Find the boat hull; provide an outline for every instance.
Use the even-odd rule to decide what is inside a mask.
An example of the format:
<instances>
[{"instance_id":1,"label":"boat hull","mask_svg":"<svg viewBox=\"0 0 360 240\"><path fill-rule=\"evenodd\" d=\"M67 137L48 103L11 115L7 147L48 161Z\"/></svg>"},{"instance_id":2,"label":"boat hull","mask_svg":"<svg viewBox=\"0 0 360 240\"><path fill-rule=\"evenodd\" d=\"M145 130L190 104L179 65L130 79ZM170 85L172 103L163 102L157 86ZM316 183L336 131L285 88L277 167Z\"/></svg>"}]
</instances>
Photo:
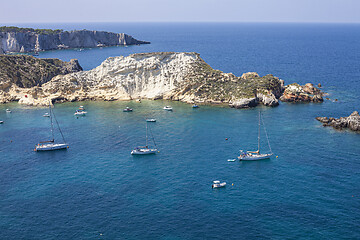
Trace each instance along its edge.
<instances>
[{"instance_id":1,"label":"boat hull","mask_svg":"<svg viewBox=\"0 0 360 240\"><path fill-rule=\"evenodd\" d=\"M87 112L77 112L73 114L76 116L85 116Z\"/></svg>"},{"instance_id":2,"label":"boat hull","mask_svg":"<svg viewBox=\"0 0 360 240\"><path fill-rule=\"evenodd\" d=\"M167 111L172 111L173 110L172 107L164 107L163 109Z\"/></svg>"},{"instance_id":3,"label":"boat hull","mask_svg":"<svg viewBox=\"0 0 360 240\"><path fill-rule=\"evenodd\" d=\"M238 157L240 161L254 161L268 159L274 154L257 154L255 155L250 155L240 156Z\"/></svg>"},{"instance_id":4,"label":"boat hull","mask_svg":"<svg viewBox=\"0 0 360 240\"><path fill-rule=\"evenodd\" d=\"M221 188L226 186L226 182L221 182L223 183L214 183L212 184L212 188Z\"/></svg>"},{"instance_id":5,"label":"boat hull","mask_svg":"<svg viewBox=\"0 0 360 240\"><path fill-rule=\"evenodd\" d=\"M36 151L52 151L57 150L66 149L68 148L68 144L56 144L52 143L50 144L45 144L39 145L41 144L36 145L35 150Z\"/></svg>"},{"instance_id":6,"label":"boat hull","mask_svg":"<svg viewBox=\"0 0 360 240\"><path fill-rule=\"evenodd\" d=\"M158 149L135 149L131 151L131 155L143 155L156 154L157 150Z\"/></svg>"}]
</instances>

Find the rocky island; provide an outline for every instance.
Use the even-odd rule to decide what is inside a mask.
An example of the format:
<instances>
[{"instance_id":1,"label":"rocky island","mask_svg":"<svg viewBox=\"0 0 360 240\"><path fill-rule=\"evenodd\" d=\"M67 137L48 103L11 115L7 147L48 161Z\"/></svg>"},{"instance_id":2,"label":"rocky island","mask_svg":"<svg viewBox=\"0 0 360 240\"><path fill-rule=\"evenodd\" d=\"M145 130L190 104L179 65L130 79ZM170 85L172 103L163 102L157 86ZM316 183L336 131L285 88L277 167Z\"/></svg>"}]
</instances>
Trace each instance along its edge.
<instances>
[{"instance_id":1,"label":"rocky island","mask_svg":"<svg viewBox=\"0 0 360 240\"><path fill-rule=\"evenodd\" d=\"M318 117L315 119L323 123L323 126L330 126L336 129L340 129L338 130L345 129L349 129L356 132L360 133L360 117L358 112L356 111L354 111L350 116L346 117L341 117L337 119L332 117Z\"/></svg>"},{"instance_id":2,"label":"rocky island","mask_svg":"<svg viewBox=\"0 0 360 240\"><path fill-rule=\"evenodd\" d=\"M69 31L64 31L60 29L53 30L49 29L39 29L27 28L9 27L0 27L0 54L15 52L36 52L50 50L70 48L88 48L109 46L143 44L149 44L150 42L137 40L131 36L123 33L114 33L102 31L79 30Z\"/></svg>"},{"instance_id":3,"label":"rocky island","mask_svg":"<svg viewBox=\"0 0 360 240\"><path fill-rule=\"evenodd\" d=\"M279 105L279 99L282 99L289 86L284 86L284 81L270 74L262 77L255 73L245 73L240 77L211 68L196 52L158 52L156 53L145 53L133 54L126 57L111 57L105 60L100 66L88 71L78 71L78 67L72 73L60 72L51 79L37 76L37 80L28 81L27 84L21 83L8 73L8 77L4 79L5 73L0 74L0 102L18 101L22 104L35 105L45 105L50 101L57 102L91 100L102 100L106 101L140 99L166 99L189 103L222 104L237 108L243 108L254 107L260 104L273 107ZM20 78L25 71L21 71L21 66L10 59L13 63L13 70L8 70ZM305 92L306 86L298 85L295 93L313 99L312 95ZM47 62L55 60L40 60ZM34 62L34 69L38 66ZM321 94L316 91L321 99ZM1 56L5 58L11 56ZM46 75L46 71L41 72Z\"/></svg>"}]
</instances>

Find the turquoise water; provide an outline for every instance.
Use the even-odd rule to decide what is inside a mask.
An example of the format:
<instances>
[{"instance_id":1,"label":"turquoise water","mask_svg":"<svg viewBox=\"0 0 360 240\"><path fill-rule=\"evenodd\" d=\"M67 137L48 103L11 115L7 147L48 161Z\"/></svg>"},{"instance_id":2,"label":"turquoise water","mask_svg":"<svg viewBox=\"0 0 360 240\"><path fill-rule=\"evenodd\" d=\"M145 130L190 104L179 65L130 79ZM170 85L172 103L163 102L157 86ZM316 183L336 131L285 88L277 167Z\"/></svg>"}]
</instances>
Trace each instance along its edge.
<instances>
[{"instance_id":1,"label":"turquoise water","mask_svg":"<svg viewBox=\"0 0 360 240\"><path fill-rule=\"evenodd\" d=\"M238 110L225 107L203 106L197 110L184 103L161 101L125 102L88 102L56 104L54 110L70 148L65 151L39 153L33 152L34 144L49 137L49 119L42 116L48 109L21 106L15 103L0 105L0 119L6 122L0 126L0 225L1 239L256 239L359 239L360 191L360 135L354 133L324 128L314 118L318 116L347 116L359 106L359 65L360 53L357 41L360 37L359 25L311 25L173 24L131 24L75 25L84 28L111 30L124 29L138 39L153 41L150 45L96 49L79 52L72 50L40 53L40 57L78 58L86 70L97 65L108 55L118 55L144 51L196 51L215 68L238 74L247 71L256 71L261 74L272 73L290 82L321 82L331 99L338 98L338 102L326 101L321 104L282 104L278 107ZM240 149L257 148L257 114L262 111L274 156L269 160L254 162L227 162L228 159L237 157ZM145 119L149 117L157 118L157 123L150 123L160 153L152 156L130 156L131 148L145 143ZM72 113L83 104L89 113L86 117L75 118ZM224 189L211 189L212 180L225 180L228 184ZM171 105L175 111L169 112L161 109L166 105ZM135 110L130 113L121 112L127 105ZM14 111L10 114L5 113L6 107ZM264 151L266 143L263 137Z\"/></svg>"}]
</instances>

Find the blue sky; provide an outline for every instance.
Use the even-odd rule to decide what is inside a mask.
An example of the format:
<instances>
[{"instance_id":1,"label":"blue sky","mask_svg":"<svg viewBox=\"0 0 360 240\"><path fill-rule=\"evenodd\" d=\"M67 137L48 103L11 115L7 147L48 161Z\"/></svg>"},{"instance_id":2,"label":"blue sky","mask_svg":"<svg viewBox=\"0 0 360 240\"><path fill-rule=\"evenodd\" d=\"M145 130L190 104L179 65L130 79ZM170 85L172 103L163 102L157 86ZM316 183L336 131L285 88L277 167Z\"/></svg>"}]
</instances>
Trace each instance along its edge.
<instances>
[{"instance_id":1,"label":"blue sky","mask_svg":"<svg viewBox=\"0 0 360 240\"><path fill-rule=\"evenodd\" d=\"M176 1L170 0L65 0L58 1L46 0L0 0L0 23L55 22L321 22L360 23L360 0L180 0Z\"/></svg>"}]
</instances>

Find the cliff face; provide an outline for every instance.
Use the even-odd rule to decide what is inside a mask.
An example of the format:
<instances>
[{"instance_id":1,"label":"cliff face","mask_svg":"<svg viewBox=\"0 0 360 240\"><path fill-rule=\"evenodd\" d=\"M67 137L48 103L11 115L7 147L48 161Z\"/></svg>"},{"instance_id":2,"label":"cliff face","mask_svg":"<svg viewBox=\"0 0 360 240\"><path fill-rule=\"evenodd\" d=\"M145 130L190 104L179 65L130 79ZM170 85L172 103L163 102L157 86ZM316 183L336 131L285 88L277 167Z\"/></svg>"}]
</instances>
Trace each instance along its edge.
<instances>
[{"instance_id":1,"label":"cliff face","mask_svg":"<svg viewBox=\"0 0 360 240\"><path fill-rule=\"evenodd\" d=\"M12 56L6 55L2 55L0 58L0 103L18 100L19 98L18 94L24 97L23 91L27 91L34 88L42 85L50 80L55 76L62 74L66 74L78 71L83 71L77 60L73 59L69 62L64 62L57 59L39 59L31 56L23 55L16 55Z\"/></svg>"},{"instance_id":2,"label":"cliff face","mask_svg":"<svg viewBox=\"0 0 360 240\"><path fill-rule=\"evenodd\" d=\"M127 57L110 57L99 66L89 71L78 72L57 76L40 87L32 88L14 93L20 103L35 105L46 105L49 100L56 101L78 101L87 99L100 100L124 100L144 98L153 99L163 99L177 100L185 102L228 104L232 107L242 108L255 106L260 103L270 106L276 106L283 87L283 82L272 75L261 77L255 73L248 73L240 77L213 69L201 59L198 53L144 53L140 54L134 54ZM24 97L25 93L34 97Z\"/></svg>"},{"instance_id":3,"label":"cliff face","mask_svg":"<svg viewBox=\"0 0 360 240\"><path fill-rule=\"evenodd\" d=\"M140 41L133 38L133 37L123 33L115 33L100 31L79 30L77 31L64 31L44 34L42 33L27 31L29 32L0 32L0 53L5 52L27 52L49 50L68 48L88 48L104 46L126 45L141 44L147 44L150 42Z\"/></svg>"}]
</instances>

